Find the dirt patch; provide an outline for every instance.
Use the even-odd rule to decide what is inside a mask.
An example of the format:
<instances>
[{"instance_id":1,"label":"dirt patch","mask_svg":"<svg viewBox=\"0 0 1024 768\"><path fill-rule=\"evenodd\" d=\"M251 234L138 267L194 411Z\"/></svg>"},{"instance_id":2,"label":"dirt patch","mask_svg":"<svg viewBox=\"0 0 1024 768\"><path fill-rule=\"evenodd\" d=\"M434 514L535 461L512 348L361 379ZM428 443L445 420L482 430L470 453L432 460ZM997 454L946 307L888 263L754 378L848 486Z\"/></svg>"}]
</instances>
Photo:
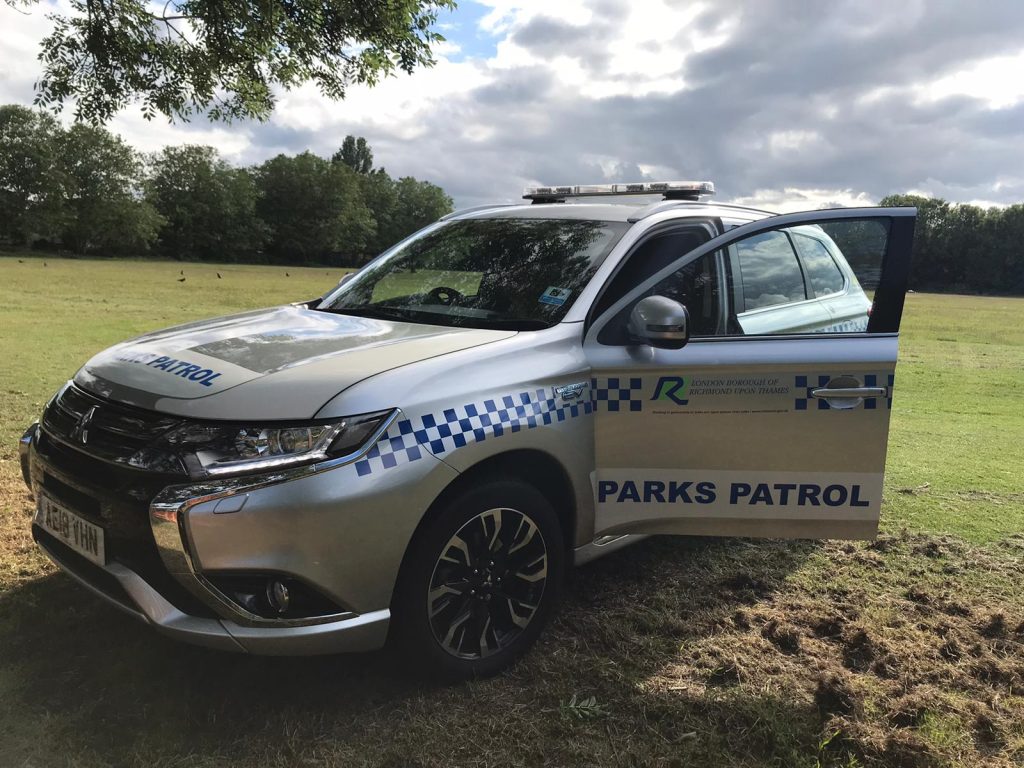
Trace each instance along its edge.
<instances>
[{"instance_id":1,"label":"dirt patch","mask_svg":"<svg viewBox=\"0 0 1024 768\"><path fill-rule=\"evenodd\" d=\"M815 704L821 716L825 718L831 715L850 715L856 712L860 703L860 699L852 686L850 676L841 674L832 674L819 680L814 695Z\"/></svg>"},{"instance_id":2,"label":"dirt patch","mask_svg":"<svg viewBox=\"0 0 1024 768\"><path fill-rule=\"evenodd\" d=\"M761 635L785 654L797 654L800 649L800 631L792 625L783 623L773 618L762 629Z\"/></svg>"},{"instance_id":3,"label":"dirt patch","mask_svg":"<svg viewBox=\"0 0 1024 768\"><path fill-rule=\"evenodd\" d=\"M819 724L821 764L878 766L1017 765L1024 750L1024 622L1019 604L983 587L986 578L999 574L1007 585L1021 580L1020 556L993 557L997 547L977 548L949 537L932 537L903 533L869 545L828 544L819 583L804 578L799 585L731 573L714 585L742 603L718 622L699 663L707 669L700 680L707 691L730 696L767 689L786 690L788 700L806 696ZM667 675L687 676L685 670L673 667ZM748 604L756 589L762 596Z\"/></svg>"},{"instance_id":4,"label":"dirt patch","mask_svg":"<svg viewBox=\"0 0 1024 768\"><path fill-rule=\"evenodd\" d=\"M753 603L769 595L772 590L771 585L766 580L753 576L748 573L742 572L733 575L722 581L722 586L734 594L744 602Z\"/></svg>"},{"instance_id":5,"label":"dirt patch","mask_svg":"<svg viewBox=\"0 0 1024 768\"><path fill-rule=\"evenodd\" d=\"M1003 638L1007 633L1006 619L1003 613L994 613L983 623L979 629L980 634L990 638Z\"/></svg>"},{"instance_id":6,"label":"dirt patch","mask_svg":"<svg viewBox=\"0 0 1024 768\"><path fill-rule=\"evenodd\" d=\"M841 616L834 614L822 617L814 622L811 626L812 630L816 637L830 639L839 638L842 634L847 621Z\"/></svg>"},{"instance_id":7,"label":"dirt patch","mask_svg":"<svg viewBox=\"0 0 1024 768\"><path fill-rule=\"evenodd\" d=\"M843 665L854 671L864 672L869 670L872 664L884 651L872 637L870 631L862 626L845 631L842 638L843 648Z\"/></svg>"}]
</instances>

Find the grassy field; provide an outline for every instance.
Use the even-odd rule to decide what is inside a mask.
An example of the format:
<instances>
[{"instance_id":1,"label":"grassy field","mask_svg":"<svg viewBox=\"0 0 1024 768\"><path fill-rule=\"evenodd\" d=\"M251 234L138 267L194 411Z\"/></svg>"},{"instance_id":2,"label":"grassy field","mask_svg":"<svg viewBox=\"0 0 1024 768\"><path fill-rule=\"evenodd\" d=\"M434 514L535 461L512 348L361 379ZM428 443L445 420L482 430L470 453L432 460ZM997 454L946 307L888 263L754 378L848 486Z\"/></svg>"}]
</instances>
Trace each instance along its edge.
<instances>
[{"instance_id":1,"label":"grassy field","mask_svg":"<svg viewBox=\"0 0 1024 768\"><path fill-rule=\"evenodd\" d=\"M32 502L18 477L15 441L52 392L98 349L135 334L181 321L320 295L342 275L339 270L46 259L0 257L0 744L0 766L243 766L642 765L690 766L1023 765L1024 747L1024 300L914 294L908 297L890 441L882 536L872 544L655 538L577 571L561 618L524 662L500 678L452 688L432 687L402 675L385 655L288 660L238 657L171 643L95 600L36 554L27 532Z\"/></svg>"}]
</instances>

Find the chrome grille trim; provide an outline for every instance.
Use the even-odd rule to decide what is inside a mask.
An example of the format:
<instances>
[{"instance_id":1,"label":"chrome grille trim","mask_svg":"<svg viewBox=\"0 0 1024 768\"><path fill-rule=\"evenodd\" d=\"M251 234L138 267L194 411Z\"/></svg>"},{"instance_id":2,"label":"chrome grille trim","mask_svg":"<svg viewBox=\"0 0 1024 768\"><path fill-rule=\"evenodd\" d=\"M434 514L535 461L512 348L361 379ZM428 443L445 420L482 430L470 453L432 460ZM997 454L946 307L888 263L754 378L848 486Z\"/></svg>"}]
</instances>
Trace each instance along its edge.
<instances>
[{"instance_id":1,"label":"chrome grille trim","mask_svg":"<svg viewBox=\"0 0 1024 768\"><path fill-rule=\"evenodd\" d=\"M139 450L182 423L183 419L109 401L91 394L69 381L54 397L44 410L41 425L49 437L69 447L98 459L123 465ZM88 439L84 442L76 431L81 420L93 408L93 415L88 426Z\"/></svg>"}]
</instances>

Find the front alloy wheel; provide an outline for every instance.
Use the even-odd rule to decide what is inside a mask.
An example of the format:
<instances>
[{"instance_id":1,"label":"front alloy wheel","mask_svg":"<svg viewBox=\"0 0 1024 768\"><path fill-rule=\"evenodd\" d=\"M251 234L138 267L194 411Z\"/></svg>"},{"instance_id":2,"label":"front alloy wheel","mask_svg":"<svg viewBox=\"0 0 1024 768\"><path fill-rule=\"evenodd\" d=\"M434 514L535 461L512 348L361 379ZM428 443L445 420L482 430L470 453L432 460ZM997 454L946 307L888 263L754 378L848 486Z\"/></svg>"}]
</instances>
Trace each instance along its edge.
<instances>
[{"instance_id":1,"label":"front alloy wheel","mask_svg":"<svg viewBox=\"0 0 1024 768\"><path fill-rule=\"evenodd\" d=\"M450 679L491 675L508 666L532 645L556 607L561 592L565 558L561 528L556 514L546 497L530 485L514 480L482 483L459 494L419 529L409 548L399 576L392 605L391 643L421 672Z\"/></svg>"},{"instance_id":2,"label":"front alloy wheel","mask_svg":"<svg viewBox=\"0 0 1024 768\"><path fill-rule=\"evenodd\" d=\"M482 512L464 524L448 541L435 565L427 595L427 609L433 637L449 654L464 659L485 658L511 645L529 625L542 602L548 573L548 554L543 535L536 524L522 512L509 508L496 508Z\"/></svg>"}]
</instances>

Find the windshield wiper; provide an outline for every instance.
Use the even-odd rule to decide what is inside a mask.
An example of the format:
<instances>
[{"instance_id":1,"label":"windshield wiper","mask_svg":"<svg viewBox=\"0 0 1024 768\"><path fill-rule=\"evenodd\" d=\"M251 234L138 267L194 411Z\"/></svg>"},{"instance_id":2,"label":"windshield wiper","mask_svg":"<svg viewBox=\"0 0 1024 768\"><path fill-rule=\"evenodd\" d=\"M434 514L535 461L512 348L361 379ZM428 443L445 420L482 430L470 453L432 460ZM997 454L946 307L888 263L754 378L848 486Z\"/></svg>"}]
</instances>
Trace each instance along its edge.
<instances>
[{"instance_id":1,"label":"windshield wiper","mask_svg":"<svg viewBox=\"0 0 1024 768\"><path fill-rule=\"evenodd\" d=\"M409 313L393 306L381 307L370 305L355 307L326 307L320 309L331 313L391 321L409 322Z\"/></svg>"},{"instance_id":2,"label":"windshield wiper","mask_svg":"<svg viewBox=\"0 0 1024 768\"><path fill-rule=\"evenodd\" d=\"M551 323L545 321L534 319L482 319L473 321L473 327L484 329L524 331L543 330L551 327Z\"/></svg>"},{"instance_id":3,"label":"windshield wiper","mask_svg":"<svg viewBox=\"0 0 1024 768\"><path fill-rule=\"evenodd\" d=\"M322 311L346 315L391 321L418 323L458 328L474 328L478 329L524 331L542 330L551 327L551 323L542 320L526 318L481 318L455 314L444 314L420 311L389 305L366 305L358 307L323 308Z\"/></svg>"}]
</instances>

